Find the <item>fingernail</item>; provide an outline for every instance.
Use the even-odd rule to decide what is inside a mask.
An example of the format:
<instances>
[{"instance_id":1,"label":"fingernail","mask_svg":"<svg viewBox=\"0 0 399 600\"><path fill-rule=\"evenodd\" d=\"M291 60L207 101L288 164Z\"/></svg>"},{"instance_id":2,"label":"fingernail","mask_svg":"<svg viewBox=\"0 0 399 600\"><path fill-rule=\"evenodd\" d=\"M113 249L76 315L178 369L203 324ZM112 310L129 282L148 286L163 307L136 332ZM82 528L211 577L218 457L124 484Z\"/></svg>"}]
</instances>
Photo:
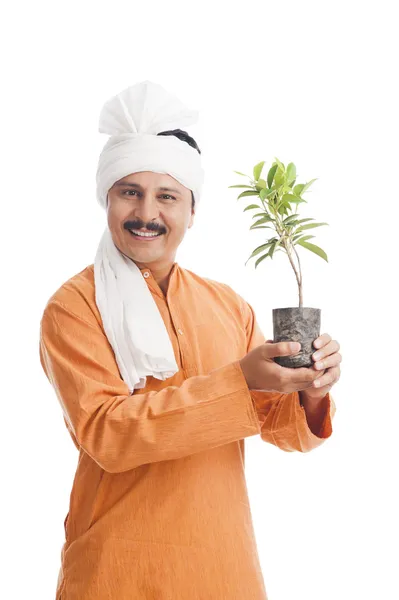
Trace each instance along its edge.
<instances>
[{"instance_id":1,"label":"fingernail","mask_svg":"<svg viewBox=\"0 0 399 600\"><path fill-rule=\"evenodd\" d=\"M290 347L291 351L299 351L300 349L300 344L296 342L292 342L294 343L290 343Z\"/></svg>"},{"instance_id":2,"label":"fingernail","mask_svg":"<svg viewBox=\"0 0 399 600\"><path fill-rule=\"evenodd\" d=\"M313 354L313 358L316 360L318 360L322 356L321 352L317 352Z\"/></svg>"},{"instance_id":3,"label":"fingernail","mask_svg":"<svg viewBox=\"0 0 399 600\"><path fill-rule=\"evenodd\" d=\"M320 385L320 383L317 379L315 382L314 380L314 385L315 387L319 387Z\"/></svg>"}]
</instances>

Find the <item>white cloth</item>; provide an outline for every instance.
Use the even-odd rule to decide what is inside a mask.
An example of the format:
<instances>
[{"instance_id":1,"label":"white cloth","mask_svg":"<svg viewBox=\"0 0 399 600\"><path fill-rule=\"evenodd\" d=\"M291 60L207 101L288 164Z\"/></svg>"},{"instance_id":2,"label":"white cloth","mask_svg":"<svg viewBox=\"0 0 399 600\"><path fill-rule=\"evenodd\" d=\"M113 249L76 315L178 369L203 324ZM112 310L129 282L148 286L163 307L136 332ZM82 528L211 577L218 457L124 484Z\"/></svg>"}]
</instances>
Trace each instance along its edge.
<instances>
[{"instance_id":1,"label":"white cloth","mask_svg":"<svg viewBox=\"0 0 399 600\"><path fill-rule=\"evenodd\" d=\"M111 234L108 228L104 231L94 264L95 270L96 302L101 314L105 332L116 356L119 369L122 377L127 384L131 393L136 389L144 387L146 382L146 375L151 375L163 381L178 371L173 348L161 315L140 270L133 261L125 257L117 248L113 242Z\"/></svg>"},{"instance_id":2,"label":"white cloth","mask_svg":"<svg viewBox=\"0 0 399 600\"><path fill-rule=\"evenodd\" d=\"M182 184L193 191L196 207L199 202L204 176L199 153L187 143L173 136L156 136L158 132L185 127L197 121L198 112L188 109L175 97L159 85L145 80L128 88L106 102L100 114L99 131L111 135L100 155L97 172L97 201L106 209L108 191L116 181L132 173L143 171L151 171L169 174ZM160 313L140 270L134 262L123 255L113 242L108 226L102 236L94 262L95 290L96 301L107 337L113 349L120 373L131 393L145 386L147 375L164 380L174 375L178 370L171 341Z\"/></svg>"}]
</instances>

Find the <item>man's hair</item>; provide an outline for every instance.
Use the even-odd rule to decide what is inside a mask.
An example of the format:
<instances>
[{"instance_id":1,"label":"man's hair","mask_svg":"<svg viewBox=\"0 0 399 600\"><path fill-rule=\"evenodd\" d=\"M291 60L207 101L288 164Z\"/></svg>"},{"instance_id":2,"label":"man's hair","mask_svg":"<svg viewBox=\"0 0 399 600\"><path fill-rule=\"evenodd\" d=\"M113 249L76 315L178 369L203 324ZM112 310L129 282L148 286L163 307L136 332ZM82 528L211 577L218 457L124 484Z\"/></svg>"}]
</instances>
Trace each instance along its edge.
<instances>
[{"instance_id":1,"label":"man's hair","mask_svg":"<svg viewBox=\"0 0 399 600\"><path fill-rule=\"evenodd\" d=\"M197 150L199 154L202 154L196 142L186 131L179 129L171 130L161 132L156 135L173 135L179 139L186 142L191 146ZM191 190L192 204L192 210L195 204L193 192Z\"/></svg>"}]
</instances>

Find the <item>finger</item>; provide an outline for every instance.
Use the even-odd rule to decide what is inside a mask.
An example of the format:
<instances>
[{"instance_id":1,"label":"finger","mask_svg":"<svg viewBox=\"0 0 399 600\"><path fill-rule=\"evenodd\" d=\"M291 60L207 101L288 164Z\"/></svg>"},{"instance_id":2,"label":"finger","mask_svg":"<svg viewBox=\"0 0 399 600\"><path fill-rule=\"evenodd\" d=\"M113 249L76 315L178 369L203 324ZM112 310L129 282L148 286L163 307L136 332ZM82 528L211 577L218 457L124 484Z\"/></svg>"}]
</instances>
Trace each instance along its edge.
<instances>
[{"instance_id":1,"label":"finger","mask_svg":"<svg viewBox=\"0 0 399 600\"><path fill-rule=\"evenodd\" d=\"M332 386L339 378L339 367L333 367L335 368L328 369L323 375L313 382L313 387L319 388L324 387L330 385Z\"/></svg>"},{"instance_id":2,"label":"finger","mask_svg":"<svg viewBox=\"0 0 399 600\"><path fill-rule=\"evenodd\" d=\"M323 359L328 356L337 352L340 348L340 347L339 343L335 340L331 340L331 341L327 343L324 347L318 350L314 353L312 355L313 360L317 361Z\"/></svg>"},{"instance_id":3,"label":"finger","mask_svg":"<svg viewBox=\"0 0 399 600\"><path fill-rule=\"evenodd\" d=\"M267 343L264 345L266 356L269 358L273 358L277 356L287 356L298 353L301 348L300 342L294 342L284 341L282 342L271 343Z\"/></svg>"},{"instance_id":4,"label":"finger","mask_svg":"<svg viewBox=\"0 0 399 600\"><path fill-rule=\"evenodd\" d=\"M280 374L283 380L284 379L288 382L296 386L305 385L312 385L313 381L318 378L324 373L315 369L313 364L311 368L305 367L295 368L291 368L279 367L284 371L280 371Z\"/></svg>"},{"instance_id":5,"label":"finger","mask_svg":"<svg viewBox=\"0 0 399 600\"><path fill-rule=\"evenodd\" d=\"M323 359L316 362L313 366L319 371L325 369L336 366L342 361L342 355L337 352Z\"/></svg>"},{"instance_id":6,"label":"finger","mask_svg":"<svg viewBox=\"0 0 399 600\"><path fill-rule=\"evenodd\" d=\"M319 349L325 346L326 344L330 342L332 338L331 337L328 333L324 333L313 341L313 346L318 349Z\"/></svg>"}]
</instances>

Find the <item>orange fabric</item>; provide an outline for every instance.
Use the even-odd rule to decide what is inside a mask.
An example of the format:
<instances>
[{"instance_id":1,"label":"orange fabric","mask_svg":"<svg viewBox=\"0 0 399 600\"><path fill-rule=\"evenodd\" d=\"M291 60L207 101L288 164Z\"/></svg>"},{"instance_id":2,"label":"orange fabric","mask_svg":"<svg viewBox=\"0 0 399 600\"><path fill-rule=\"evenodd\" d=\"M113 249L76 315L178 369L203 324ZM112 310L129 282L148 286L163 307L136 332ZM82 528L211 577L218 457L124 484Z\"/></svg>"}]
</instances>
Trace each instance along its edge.
<instances>
[{"instance_id":1,"label":"orange fabric","mask_svg":"<svg viewBox=\"0 0 399 600\"><path fill-rule=\"evenodd\" d=\"M244 438L257 434L286 451L311 451L331 435L335 404L330 396L322 430L318 437L310 431L297 393L285 394L249 391L238 360L265 340L250 305L227 285L200 277L174 263L166 299L148 268L141 270L160 311L172 341L179 370L172 378L162 381L149 377L145 388L131 394L120 376L113 352L105 335L95 300L93 264L60 286L46 305L41 322L40 353L41 364L61 404L66 425L79 452L79 459L71 493L56 596L56 600L265 600L267 596L260 567L246 488L244 465Z\"/></svg>"}]
</instances>

